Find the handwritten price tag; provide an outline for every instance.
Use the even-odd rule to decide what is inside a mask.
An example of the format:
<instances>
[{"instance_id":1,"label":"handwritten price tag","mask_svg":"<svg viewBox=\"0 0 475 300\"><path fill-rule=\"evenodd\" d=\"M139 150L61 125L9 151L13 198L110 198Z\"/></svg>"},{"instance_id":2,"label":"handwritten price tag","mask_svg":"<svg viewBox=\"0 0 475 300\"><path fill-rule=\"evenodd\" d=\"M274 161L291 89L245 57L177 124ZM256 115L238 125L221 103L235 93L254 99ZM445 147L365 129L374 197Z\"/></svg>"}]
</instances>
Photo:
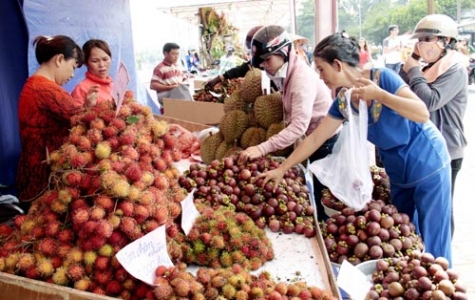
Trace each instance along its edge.
<instances>
[{"instance_id":1,"label":"handwritten price tag","mask_svg":"<svg viewBox=\"0 0 475 300\"><path fill-rule=\"evenodd\" d=\"M191 229L195 221L195 220L200 214L196 208L194 204L194 193L195 189L193 189L187 196L184 200L180 202L180 203L182 207L182 221L181 225L184 232L187 236Z\"/></svg>"},{"instance_id":2,"label":"handwritten price tag","mask_svg":"<svg viewBox=\"0 0 475 300\"><path fill-rule=\"evenodd\" d=\"M148 284L153 285L155 277L155 271L157 267L162 265L168 267L173 266L167 251L165 226L161 226L153 231L131 243L119 251L116 256L121 264L127 271L130 274L136 278Z\"/></svg>"},{"instance_id":3,"label":"handwritten price tag","mask_svg":"<svg viewBox=\"0 0 475 300\"><path fill-rule=\"evenodd\" d=\"M127 88L127 86L129 82L129 77L128 72L123 62L121 62L115 78L114 81L114 88L112 94L112 96L116 104L116 116L117 116L123 101Z\"/></svg>"}]
</instances>

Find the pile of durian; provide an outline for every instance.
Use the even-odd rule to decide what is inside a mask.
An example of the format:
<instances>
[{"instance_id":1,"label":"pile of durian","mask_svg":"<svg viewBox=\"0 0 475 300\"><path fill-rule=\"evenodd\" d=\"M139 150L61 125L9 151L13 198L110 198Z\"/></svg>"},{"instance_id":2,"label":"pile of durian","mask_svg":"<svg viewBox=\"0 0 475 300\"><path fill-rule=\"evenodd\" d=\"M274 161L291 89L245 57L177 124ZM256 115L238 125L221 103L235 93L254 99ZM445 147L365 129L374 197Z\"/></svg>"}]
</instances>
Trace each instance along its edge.
<instances>
[{"instance_id":1,"label":"pile of durian","mask_svg":"<svg viewBox=\"0 0 475 300\"><path fill-rule=\"evenodd\" d=\"M219 126L219 132L212 134L204 139L201 146L201 157L204 163L208 164L215 159L221 160L222 158L231 156L249 147L258 145L284 129L283 112L283 106L280 92L268 94L263 94L261 83L261 71L258 69L252 69L247 72L240 89L235 90L230 96L224 100L224 115L220 121ZM270 154L277 156L285 156L291 152L291 147Z\"/></svg>"}]
</instances>

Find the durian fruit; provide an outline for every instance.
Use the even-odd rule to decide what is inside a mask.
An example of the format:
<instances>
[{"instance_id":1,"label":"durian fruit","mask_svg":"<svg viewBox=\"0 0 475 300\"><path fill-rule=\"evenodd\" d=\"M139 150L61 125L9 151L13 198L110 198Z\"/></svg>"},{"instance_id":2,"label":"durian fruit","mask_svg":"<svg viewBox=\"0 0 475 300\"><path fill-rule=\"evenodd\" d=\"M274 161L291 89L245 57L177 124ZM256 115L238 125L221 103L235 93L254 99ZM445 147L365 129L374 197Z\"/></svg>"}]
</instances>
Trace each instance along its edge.
<instances>
[{"instance_id":1,"label":"durian fruit","mask_svg":"<svg viewBox=\"0 0 475 300\"><path fill-rule=\"evenodd\" d=\"M267 131L266 140L267 140L273 136L273 135L277 134L285 128L284 122L280 122L278 123L274 123L270 125ZM291 154L293 149L293 145L291 145L287 147L287 148L275 151L269 154L273 156L281 156L286 157Z\"/></svg>"},{"instance_id":2,"label":"durian fruit","mask_svg":"<svg viewBox=\"0 0 475 300\"><path fill-rule=\"evenodd\" d=\"M244 101L248 103L254 103L257 97L262 96L261 77L261 69L253 68L247 72L244 78L243 82L241 86L241 94Z\"/></svg>"},{"instance_id":3,"label":"durian fruit","mask_svg":"<svg viewBox=\"0 0 475 300\"><path fill-rule=\"evenodd\" d=\"M242 148L245 149L249 147L258 145L263 142L266 141L266 137L267 133L265 129L260 127L249 127L244 133L241 137L240 142Z\"/></svg>"},{"instance_id":4,"label":"durian fruit","mask_svg":"<svg viewBox=\"0 0 475 300\"><path fill-rule=\"evenodd\" d=\"M271 124L276 123L283 121L283 105L281 96L280 92L276 92L268 95L258 96L254 104L254 112L258 125L264 128L268 129Z\"/></svg>"},{"instance_id":5,"label":"durian fruit","mask_svg":"<svg viewBox=\"0 0 475 300\"><path fill-rule=\"evenodd\" d=\"M248 112L249 121L250 127L259 127L259 125L256 118L255 114L254 109L250 109Z\"/></svg>"},{"instance_id":6,"label":"durian fruit","mask_svg":"<svg viewBox=\"0 0 475 300\"><path fill-rule=\"evenodd\" d=\"M272 136L278 133L284 129L285 127L285 126L284 122L277 122L272 124L271 124L267 130L266 140L267 140Z\"/></svg>"},{"instance_id":7,"label":"durian fruit","mask_svg":"<svg viewBox=\"0 0 475 300\"><path fill-rule=\"evenodd\" d=\"M244 149L238 146L238 142L236 139L235 141L231 148L228 149L224 155L224 157L226 157L239 156L240 152Z\"/></svg>"},{"instance_id":8,"label":"durian fruit","mask_svg":"<svg viewBox=\"0 0 475 300\"><path fill-rule=\"evenodd\" d=\"M214 134L213 133L209 133L211 134L203 140L200 149L200 155L202 159L205 164L208 164L216 158L216 151L218 147L224 139L224 138L220 132L218 132Z\"/></svg>"},{"instance_id":9,"label":"durian fruit","mask_svg":"<svg viewBox=\"0 0 475 300\"><path fill-rule=\"evenodd\" d=\"M224 139L219 145L216 150L216 152L215 159L222 160L220 159L224 158L227 151L233 147L234 147L234 143L227 143Z\"/></svg>"},{"instance_id":10,"label":"durian fruit","mask_svg":"<svg viewBox=\"0 0 475 300\"><path fill-rule=\"evenodd\" d=\"M221 119L219 125L220 131L223 135L227 143L231 143L236 140L239 140L242 135L249 126L249 118L246 112L239 110L232 110L224 115Z\"/></svg>"},{"instance_id":11,"label":"durian fruit","mask_svg":"<svg viewBox=\"0 0 475 300\"><path fill-rule=\"evenodd\" d=\"M225 99L224 102L223 108L225 113L229 112L230 111L238 109L239 110L247 111L248 109L249 104L245 102L242 98L240 90L235 90L231 95L231 96Z\"/></svg>"}]
</instances>

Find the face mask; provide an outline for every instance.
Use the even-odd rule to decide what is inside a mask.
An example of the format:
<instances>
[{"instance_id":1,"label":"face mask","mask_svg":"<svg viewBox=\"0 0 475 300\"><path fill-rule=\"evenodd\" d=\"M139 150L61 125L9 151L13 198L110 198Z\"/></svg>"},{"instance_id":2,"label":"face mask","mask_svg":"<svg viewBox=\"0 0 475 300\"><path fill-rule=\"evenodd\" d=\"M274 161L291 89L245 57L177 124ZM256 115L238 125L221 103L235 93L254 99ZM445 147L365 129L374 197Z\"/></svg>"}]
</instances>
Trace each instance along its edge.
<instances>
[{"instance_id":1,"label":"face mask","mask_svg":"<svg viewBox=\"0 0 475 300\"><path fill-rule=\"evenodd\" d=\"M442 46L436 41L432 42L418 42L418 44L417 44L421 58L427 63L432 63L438 60L441 56L444 49L444 48L440 47Z\"/></svg>"}]
</instances>

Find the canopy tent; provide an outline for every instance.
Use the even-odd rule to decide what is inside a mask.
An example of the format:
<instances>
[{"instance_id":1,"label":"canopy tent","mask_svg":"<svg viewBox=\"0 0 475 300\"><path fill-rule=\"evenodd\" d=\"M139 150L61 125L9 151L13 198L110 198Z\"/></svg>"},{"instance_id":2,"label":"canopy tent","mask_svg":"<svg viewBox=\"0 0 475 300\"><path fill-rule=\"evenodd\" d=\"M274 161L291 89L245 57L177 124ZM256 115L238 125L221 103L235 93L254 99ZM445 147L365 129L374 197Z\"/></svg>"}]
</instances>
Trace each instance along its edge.
<instances>
[{"instance_id":1,"label":"canopy tent","mask_svg":"<svg viewBox=\"0 0 475 300\"><path fill-rule=\"evenodd\" d=\"M129 0L117 0L112 2L108 0L85 0L80 3L57 0L8 0L0 2L0 130L0 177L1 193L9 193L13 190L5 187L13 187L15 182L17 165L21 149L18 124L18 101L20 92L27 77L33 73L38 67L31 42L37 35L53 35L62 34L70 36L80 45L92 38L103 39L109 43L112 54L112 63L110 75L114 78L120 62L123 62L128 70L130 80L128 88L133 91L138 101L150 106L156 114L159 110L153 103L145 88L137 82L129 6ZM83 67L75 71L75 77L63 87L69 91L83 78L86 68Z\"/></svg>"},{"instance_id":2,"label":"canopy tent","mask_svg":"<svg viewBox=\"0 0 475 300\"><path fill-rule=\"evenodd\" d=\"M228 0L187 0L161 1L147 0L155 3L157 9L173 15L180 19L184 19L193 24L199 25L198 9L201 7L212 7L215 11L224 13L231 24L240 29L240 34L243 38L249 29L257 25L262 25L277 24L286 27L290 25L292 21L292 17L291 12L294 11L293 7L302 1L300 0L236 0L232 1Z\"/></svg>"}]
</instances>

